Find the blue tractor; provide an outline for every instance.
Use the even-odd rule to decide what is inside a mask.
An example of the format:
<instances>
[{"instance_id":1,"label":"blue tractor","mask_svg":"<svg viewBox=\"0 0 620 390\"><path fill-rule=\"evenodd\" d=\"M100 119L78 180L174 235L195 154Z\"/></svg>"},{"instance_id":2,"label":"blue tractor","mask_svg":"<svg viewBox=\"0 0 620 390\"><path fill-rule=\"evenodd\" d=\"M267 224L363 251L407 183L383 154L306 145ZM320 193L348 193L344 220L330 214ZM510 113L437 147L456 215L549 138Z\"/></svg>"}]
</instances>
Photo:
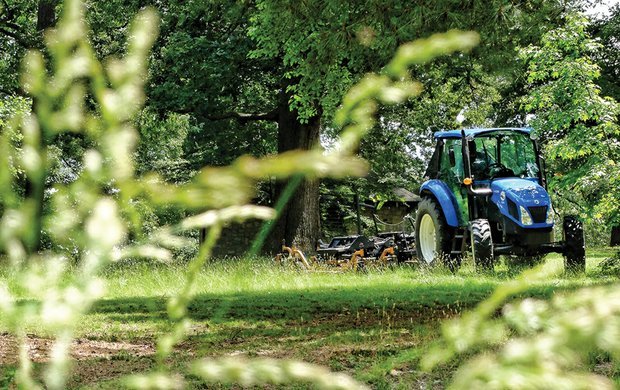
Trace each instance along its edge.
<instances>
[{"instance_id":1,"label":"blue tractor","mask_svg":"<svg viewBox=\"0 0 620 390\"><path fill-rule=\"evenodd\" d=\"M443 131L435 133L436 147L425 176L425 181L419 190L422 200L419 204L416 215L416 244L418 257L423 264L443 263L453 271L459 268L464 252L471 248L476 270L489 271L493 269L496 259L500 255L507 255L514 262L533 264L547 253L556 252L564 254L566 269L579 272L585 271L585 243L582 223L574 216L564 216L563 227L564 239L555 242L553 232L555 215L549 195L546 190L546 179L541 162L540 151L530 128L490 128Z\"/></svg>"}]
</instances>

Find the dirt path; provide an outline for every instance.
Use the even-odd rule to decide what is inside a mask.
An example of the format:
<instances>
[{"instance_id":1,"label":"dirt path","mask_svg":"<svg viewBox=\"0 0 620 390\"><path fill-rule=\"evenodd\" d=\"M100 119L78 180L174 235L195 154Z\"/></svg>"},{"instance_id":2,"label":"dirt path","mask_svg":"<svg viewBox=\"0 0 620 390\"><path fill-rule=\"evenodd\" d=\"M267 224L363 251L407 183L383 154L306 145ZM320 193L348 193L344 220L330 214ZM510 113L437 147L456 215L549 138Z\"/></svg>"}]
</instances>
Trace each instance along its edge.
<instances>
[{"instance_id":1,"label":"dirt path","mask_svg":"<svg viewBox=\"0 0 620 390\"><path fill-rule=\"evenodd\" d=\"M116 355L123 353L136 357L143 357L153 355L155 351L154 343L139 343L117 342L100 341L85 339L77 339L73 341L71 349L71 356L74 360L79 361L100 358L111 358ZM50 351L53 344L53 340L39 337L32 335L27 335L28 352L30 359L34 362L41 363L49 360ZM0 365L9 365L16 364L18 360L18 348L15 336L5 333L0 333Z\"/></svg>"}]
</instances>

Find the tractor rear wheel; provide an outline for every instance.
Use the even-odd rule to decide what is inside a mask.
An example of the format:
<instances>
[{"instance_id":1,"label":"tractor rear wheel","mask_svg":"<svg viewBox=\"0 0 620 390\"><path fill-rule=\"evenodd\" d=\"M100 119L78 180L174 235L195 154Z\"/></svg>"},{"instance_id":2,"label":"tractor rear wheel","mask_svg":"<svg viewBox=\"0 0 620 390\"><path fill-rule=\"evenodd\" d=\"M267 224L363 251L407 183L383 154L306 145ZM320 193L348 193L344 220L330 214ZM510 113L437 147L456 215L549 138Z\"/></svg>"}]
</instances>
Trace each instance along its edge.
<instances>
[{"instance_id":1,"label":"tractor rear wheel","mask_svg":"<svg viewBox=\"0 0 620 390\"><path fill-rule=\"evenodd\" d=\"M434 201L428 198L424 198L419 204L417 209L415 229L416 246L417 256L422 264L428 266L433 266L439 264L445 265L450 271L455 272L460 265L461 255L451 255L453 232L453 228L447 224L441 210Z\"/></svg>"},{"instance_id":2,"label":"tractor rear wheel","mask_svg":"<svg viewBox=\"0 0 620 390\"><path fill-rule=\"evenodd\" d=\"M565 259L565 268L567 271L578 272L585 272L586 261L585 254L585 243L583 225L575 216L565 216L563 222L565 249L564 253Z\"/></svg>"},{"instance_id":3,"label":"tractor rear wheel","mask_svg":"<svg viewBox=\"0 0 620 390\"><path fill-rule=\"evenodd\" d=\"M477 219L471 222L471 242L472 254L475 268L477 272L484 272L493 271L494 265L493 245L490 225L487 219Z\"/></svg>"}]
</instances>

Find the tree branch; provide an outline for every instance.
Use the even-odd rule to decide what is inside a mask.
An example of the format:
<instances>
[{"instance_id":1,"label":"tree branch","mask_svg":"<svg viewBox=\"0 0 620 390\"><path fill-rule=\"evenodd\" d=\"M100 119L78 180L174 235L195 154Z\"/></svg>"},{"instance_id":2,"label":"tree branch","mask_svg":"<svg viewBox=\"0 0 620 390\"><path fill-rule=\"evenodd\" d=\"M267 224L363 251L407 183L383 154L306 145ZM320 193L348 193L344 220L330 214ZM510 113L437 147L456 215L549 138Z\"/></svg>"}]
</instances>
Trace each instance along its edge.
<instances>
[{"instance_id":1,"label":"tree branch","mask_svg":"<svg viewBox=\"0 0 620 390\"><path fill-rule=\"evenodd\" d=\"M586 210L584 207L572 199L567 196L563 196L558 190L554 190L554 194L564 200L570 203L576 207L582 212L585 212Z\"/></svg>"},{"instance_id":2,"label":"tree branch","mask_svg":"<svg viewBox=\"0 0 620 390\"><path fill-rule=\"evenodd\" d=\"M6 27L16 31L23 32L23 27L11 21L9 20L11 19L1 19L0 22L0 24L5 26Z\"/></svg>"},{"instance_id":3,"label":"tree branch","mask_svg":"<svg viewBox=\"0 0 620 390\"><path fill-rule=\"evenodd\" d=\"M2 0L4 5L5 6L1 9L4 11L6 11L7 19L11 20L14 19L14 15L15 11L13 8L9 7L7 0Z\"/></svg>"},{"instance_id":4,"label":"tree branch","mask_svg":"<svg viewBox=\"0 0 620 390\"><path fill-rule=\"evenodd\" d=\"M26 97L24 98L30 97L20 88L18 88L14 90L8 89L4 86L0 86L0 94L2 94L8 96L16 95L22 97Z\"/></svg>"},{"instance_id":5,"label":"tree branch","mask_svg":"<svg viewBox=\"0 0 620 390\"><path fill-rule=\"evenodd\" d=\"M17 44L25 49L29 49L31 47L27 41L23 39L20 35L14 32L3 27L0 27L0 34L2 34L14 39Z\"/></svg>"},{"instance_id":6,"label":"tree branch","mask_svg":"<svg viewBox=\"0 0 620 390\"><path fill-rule=\"evenodd\" d=\"M208 119L213 121L229 119L236 119L242 121L265 120L270 121L274 121L278 120L278 112L274 110L270 112L264 113L248 113L230 112L212 115L204 116Z\"/></svg>"}]
</instances>

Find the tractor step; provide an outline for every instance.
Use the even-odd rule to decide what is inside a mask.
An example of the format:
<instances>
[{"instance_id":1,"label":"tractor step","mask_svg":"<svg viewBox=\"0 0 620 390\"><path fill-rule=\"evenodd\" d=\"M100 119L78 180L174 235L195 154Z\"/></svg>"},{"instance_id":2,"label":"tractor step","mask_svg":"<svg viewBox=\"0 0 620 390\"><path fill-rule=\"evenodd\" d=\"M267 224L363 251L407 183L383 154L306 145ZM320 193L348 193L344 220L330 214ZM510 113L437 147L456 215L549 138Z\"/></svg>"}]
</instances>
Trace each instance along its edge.
<instances>
[{"instance_id":1,"label":"tractor step","mask_svg":"<svg viewBox=\"0 0 620 390\"><path fill-rule=\"evenodd\" d=\"M464 247L464 243L465 231L462 229L458 229L455 234L452 241L452 248L450 254L453 255L458 255L463 253Z\"/></svg>"}]
</instances>

